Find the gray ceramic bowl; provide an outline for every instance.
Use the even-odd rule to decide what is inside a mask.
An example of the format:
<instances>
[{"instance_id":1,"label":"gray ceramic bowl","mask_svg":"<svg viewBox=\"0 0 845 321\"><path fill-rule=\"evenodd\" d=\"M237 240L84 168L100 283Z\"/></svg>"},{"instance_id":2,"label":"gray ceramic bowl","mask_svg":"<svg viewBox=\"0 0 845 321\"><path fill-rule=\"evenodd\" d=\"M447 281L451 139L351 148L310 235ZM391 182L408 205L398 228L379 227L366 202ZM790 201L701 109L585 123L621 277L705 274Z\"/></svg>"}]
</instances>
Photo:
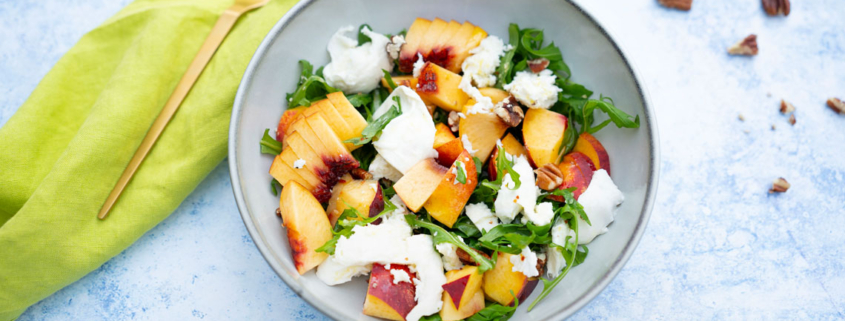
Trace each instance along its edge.
<instances>
[{"instance_id":1,"label":"gray ceramic bowl","mask_svg":"<svg viewBox=\"0 0 845 321\"><path fill-rule=\"evenodd\" d=\"M598 23L572 2L557 0L520 1L498 0L428 0L401 5L392 0L353 0L337 1L320 0L300 2L281 19L266 37L252 59L240 85L233 110L229 136L229 158L231 179L237 203L244 222L256 245L271 266L291 289L323 313L337 320L360 320L373 319L361 314L368 278L362 277L341 286L329 287L317 279L312 271L300 277L292 263L285 232L274 213L279 201L270 191L268 170L273 158L259 153L259 140L266 128L274 128L284 109L285 93L295 89L298 72L297 59L307 59L318 66L328 63L326 45L331 35L341 26L369 23L376 32L389 33L407 28L415 17L467 20L506 40L508 23L515 22L521 26L545 29L547 38L559 45L576 81L599 93L612 97L621 110L640 116L642 126L638 130L607 128L597 135L609 153L613 168L613 178L626 197L610 230L589 245L590 253L586 261L571 271L550 296L528 314L522 306L515 316L514 320L535 320L562 319L571 315L602 291L628 260L644 231L656 193L659 158L657 127L643 83L621 49ZM528 300L532 300L541 291L539 287Z\"/></svg>"}]
</instances>

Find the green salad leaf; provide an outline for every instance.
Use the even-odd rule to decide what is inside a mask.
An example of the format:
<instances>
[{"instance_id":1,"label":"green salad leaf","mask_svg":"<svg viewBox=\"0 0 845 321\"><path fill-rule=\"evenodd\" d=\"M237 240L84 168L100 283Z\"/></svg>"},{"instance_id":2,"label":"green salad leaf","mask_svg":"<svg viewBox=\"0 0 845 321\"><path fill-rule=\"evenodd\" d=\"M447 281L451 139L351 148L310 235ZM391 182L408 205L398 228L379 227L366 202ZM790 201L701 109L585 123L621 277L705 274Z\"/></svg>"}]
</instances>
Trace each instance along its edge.
<instances>
[{"instance_id":1,"label":"green salad leaf","mask_svg":"<svg viewBox=\"0 0 845 321\"><path fill-rule=\"evenodd\" d=\"M372 41L370 37L363 33L363 31L365 27L370 30L372 31L372 28L367 24L363 24L359 26L358 31L357 38L358 42L358 46L360 46L364 44Z\"/></svg>"},{"instance_id":2,"label":"green salad leaf","mask_svg":"<svg viewBox=\"0 0 845 321\"><path fill-rule=\"evenodd\" d=\"M384 76L385 79L389 87L390 91L395 90L397 86L389 72L386 70L382 69Z\"/></svg>"},{"instance_id":3,"label":"green salad leaf","mask_svg":"<svg viewBox=\"0 0 845 321\"><path fill-rule=\"evenodd\" d=\"M465 167L463 162L459 161L457 161L458 165L456 167L456 179L459 183L464 184L468 183L467 182L467 175L464 167Z\"/></svg>"},{"instance_id":4,"label":"green salad leaf","mask_svg":"<svg viewBox=\"0 0 845 321\"><path fill-rule=\"evenodd\" d=\"M462 249L471 256L473 260L477 263L480 273L491 269L495 266L495 262L488 258L484 257L458 238L458 236L442 227L429 221L425 221L418 218L414 214L409 214L404 216L411 228L425 228L431 233L434 244L449 243L454 245Z\"/></svg>"},{"instance_id":5,"label":"green salad leaf","mask_svg":"<svg viewBox=\"0 0 845 321\"><path fill-rule=\"evenodd\" d=\"M276 141L273 137L269 135L269 129L266 129L260 142L260 152L264 154L279 155L282 150L282 142Z\"/></svg>"},{"instance_id":6,"label":"green salad leaf","mask_svg":"<svg viewBox=\"0 0 845 321\"><path fill-rule=\"evenodd\" d=\"M362 136L346 140L344 143L352 143L359 146L369 143L380 135L382 131L390 121L402 114L401 102L398 96L394 96L393 99L395 103L389 110L374 121L369 123L362 132Z\"/></svg>"},{"instance_id":7,"label":"green salad leaf","mask_svg":"<svg viewBox=\"0 0 845 321\"><path fill-rule=\"evenodd\" d=\"M527 224L500 224L490 230L478 239L480 245L486 248L499 252L503 252L511 254L519 254L523 248L532 244L543 245L551 243L551 237L550 233L551 225L537 226L530 222Z\"/></svg>"},{"instance_id":8,"label":"green salad leaf","mask_svg":"<svg viewBox=\"0 0 845 321\"><path fill-rule=\"evenodd\" d=\"M397 206L388 199L383 197L384 203L384 209L378 214L372 217L365 217L355 208L346 204L346 208L339 217L332 231L333 237L315 251L326 253L330 255L334 255L337 243L341 237L349 237L354 234L353 228L357 226L364 226L376 221L384 215L397 209Z\"/></svg>"},{"instance_id":9,"label":"green salad leaf","mask_svg":"<svg viewBox=\"0 0 845 321\"><path fill-rule=\"evenodd\" d=\"M288 108L292 108L300 106L309 106L314 102L325 98L327 94L339 91L339 90L328 85L322 77L322 67L319 69L317 74L313 74L313 67L307 60L300 60L299 63L301 70L300 80L295 91L286 95L288 102Z\"/></svg>"},{"instance_id":10,"label":"green salad leaf","mask_svg":"<svg viewBox=\"0 0 845 321\"><path fill-rule=\"evenodd\" d=\"M505 321L511 318L519 305L519 298L511 291L512 296L514 296L514 304L511 308L497 303L489 304L483 309L466 319L468 321Z\"/></svg>"}]
</instances>

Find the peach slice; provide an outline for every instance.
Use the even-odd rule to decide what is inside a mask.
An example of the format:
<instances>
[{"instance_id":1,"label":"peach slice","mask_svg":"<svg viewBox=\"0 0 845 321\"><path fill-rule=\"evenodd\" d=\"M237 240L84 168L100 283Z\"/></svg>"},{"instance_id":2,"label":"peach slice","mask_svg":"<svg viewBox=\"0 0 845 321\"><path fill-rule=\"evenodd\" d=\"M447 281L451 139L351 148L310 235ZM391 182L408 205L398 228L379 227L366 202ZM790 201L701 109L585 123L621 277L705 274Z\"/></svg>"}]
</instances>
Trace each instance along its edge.
<instances>
[{"instance_id":1,"label":"peach slice","mask_svg":"<svg viewBox=\"0 0 845 321\"><path fill-rule=\"evenodd\" d=\"M424 35L422 40L417 50L425 56L429 56L433 49L439 45L438 41L442 33L446 30L449 23L439 18L435 18L431 23L428 29Z\"/></svg>"},{"instance_id":2,"label":"peach slice","mask_svg":"<svg viewBox=\"0 0 845 321\"><path fill-rule=\"evenodd\" d=\"M488 87L486 88L480 88L479 91L482 95L491 99L493 104L497 104L511 95L507 92L497 88Z\"/></svg>"},{"instance_id":3,"label":"peach slice","mask_svg":"<svg viewBox=\"0 0 845 321\"><path fill-rule=\"evenodd\" d=\"M416 90L420 97L424 100L430 102L438 107L451 111L461 112L465 103L468 99L468 95L458 87L461 81L461 76L457 74L432 63L426 63L422 68L417 79L418 84Z\"/></svg>"},{"instance_id":4,"label":"peach slice","mask_svg":"<svg viewBox=\"0 0 845 321\"><path fill-rule=\"evenodd\" d=\"M334 187L332 199L329 202L327 210L331 224L334 225L344 210L350 207L355 209L362 215L366 217L371 217L380 213L384 208L384 201L381 187L377 180L350 180L352 181L340 182ZM337 190L337 195L334 194Z\"/></svg>"},{"instance_id":5,"label":"peach slice","mask_svg":"<svg viewBox=\"0 0 845 321\"><path fill-rule=\"evenodd\" d=\"M368 124L366 120L351 104L342 92L335 92L327 95L327 99L330 101L337 111L342 117L351 130L354 137L358 137Z\"/></svg>"},{"instance_id":6,"label":"peach slice","mask_svg":"<svg viewBox=\"0 0 845 321\"><path fill-rule=\"evenodd\" d=\"M274 159L269 172L283 187L290 181L295 181L299 183L308 190L312 190L315 186L301 177L288 165L283 161L280 155L277 155Z\"/></svg>"},{"instance_id":7,"label":"peach slice","mask_svg":"<svg viewBox=\"0 0 845 321\"><path fill-rule=\"evenodd\" d=\"M459 270L453 270L446 272L447 281L442 287L444 290L444 296L443 301L445 306L449 305L459 310L466 305L475 293L480 291L483 277L483 273L478 273L478 266L466 266Z\"/></svg>"},{"instance_id":8,"label":"peach slice","mask_svg":"<svg viewBox=\"0 0 845 321\"><path fill-rule=\"evenodd\" d=\"M586 156L580 152L575 151L566 155L558 166L563 174L563 182L559 188L560 189L565 189L574 187L577 189L572 193L576 200L579 198L582 193L586 190L590 183L595 169L591 160ZM551 198L558 201L563 202L563 198L559 196L552 196Z\"/></svg>"},{"instance_id":9,"label":"peach slice","mask_svg":"<svg viewBox=\"0 0 845 321\"><path fill-rule=\"evenodd\" d=\"M402 282L394 283L394 278L390 270L401 270L408 274L412 280L415 276L406 265L395 264L391 264L389 270L382 264L374 263L370 277L367 293L363 309L363 314L370 316L382 318L390 320L397 320L402 321L416 305L415 296L416 288L412 282Z\"/></svg>"},{"instance_id":10,"label":"peach slice","mask_svg":"<svg viewBox=\"0 0 845 321\"><path fill-rule=\"evenodd\" d=\"M470 148L476 151L474 155L482 160L487 159L496 146L496 142L505 134L509 126L501 120L502 119L493 113L484 113L466 114L464 118L460 119L459 126L459 138L463 139L465 135L471 146L465 146L465 148Z\"/></svg>"},{"instance_id":11,"label":"peach slice","mask_svg":"<svg viewBox=\"0 0 845 321\"><path fill-rule=\"evenodd\" d=\"M324 210L321 205L313 195L297 182L292 181L283 188L280 199L280 208L281 214L287 234L295 267L301 276L321 263L327 258L328 254L315 251L332 238L331 226Z\"/></svg>"},{"instance_id":12,"label":"peach slice","mask_svg":"<svg viewBox=\"0 0 845 321\"><path fill-rule=\"evenodd\" d=\"M455 136L449 127L449 126L443 123L437 123L436 126L435 139L433 147L436 148L453 140Z\"/></svg>"},{"instance_id":13,"label":"peach slice","mask_svg":"<svg viewBox=\"0 0 845 321\"><path fill-rule=\"evenodd\" d=\"M482 40L488 35L484 30L475 26L467 21L466 20L451 39L441 47L449 49L449 58L444 67L453 72L457 73L461 71L461 63L470 55L469 51L477 47L481 40Z\"/></svg>"},{"instance_id":14,"label":"peach slice","mask_svg":"<svg viewBox=\"0 0 845 321\"><path fill-rule=\"evenodd\" d=\"M510 260L511 254L500 252L498 255L496 265L493 269L486 271L483 278L482 287L486 297L503 305L508 306L512 306L514 302L514 294L518 298L521 304L529 296L536 286L539 281L537 278L528 278L523 273L512 271L513 266Z\"/></svg>"},{"instance_id":15,"label":"peach slice","mask_svg":"<svg viewBox=\"0 0 845 321\"><path fill-rule=\"evenodd\" d=\"M512 134L508 134L501 140L502 146L507 153L511 155L517 156L524 156L526 153L525 149L522 145ZM488 162L488 171L491 180L496 180L498 176L497 175L497 165L496 161L500 148L497 146L493 153L492 153Z\"/></svg>"},{"instance_id":16,"label":"peach slice","mask_svg":"<svg viewBox=\"0 0 845 321\"><path fill-rule=\"evenodd\" d=\"M523 127L522 131L526 149L529 156L529 160L534 168L539 168L547 164L552 163L556 165L561 145L563 141L568 122L564 115L544 109L529 109L526 113L523 122Z\"/></svg>"},{"instance_id":17,"label":"peach slice","mask_svg":"<svg viewBox=\"0 0 845 321\"><path fill-rule=\"evenodd\" d=\"M458 138L453 138L452 140L435 148L438 154L437 162L442 165L447 166L455 162L459 155L465 151L462 140Z\"/></svg>"},{"instance_id":18,"label":"peach slice","mask_svg":"<svg viewBox=\"0 0 845 321\"><path fill-rule=\"evenodd\" d=\"M418 60L417 53L419 52L419 48L424 39L424 37L432 23L429 20L417 17L408 30L405 37L406 42L402 47L399 58L399 70L405 73L411 73L413 70L413 64ZM421 53L424 55L427 53Z\"/></svg>"},{"instance_id":19,"label":"peach slice","mask_svg":"<svg viewBox=\"0 0 845 321\"><path fill-rule=\"evenodd\" d=\"M409 169L399 181L393 186L396 193L411 211L415 212L419 211L436 190L445 176L447 175L448 169L440 165L433 159L426 159L421 161Z\"/></svg>"},{"instance_id":20,"label":"peach slice","mask_svg":"<svg viewBox=\"0 0 845 321\"><path fill-rule=\"evenodd\" d=\"M283 114L278 124L276 132L276 140L282 142L284 138L285 134L290 126L297 118L297 117L301 111L307 108L306 106L294 107L296 108L286 110Z\"/></svg>"},{"instance_id":21,"label":"peach slice","mask_svg":"<svg viewBox=\"0 0 845 321\"><path fill-rule=\"evenodd\" d=\"M475 314L485 308L485 299L483 291L479 290L472 295L466 302L460 309L456 309L451 303L447 303L448 295L444 291L444 305L440 312L440 316L443 321L452 321L463 320Z\"/></svg>"},{"instance_id":22,"label":"peach slice","mask_svg":"<svg viewBox=\"0 0 845 321\"><path fill-rule=\"evenodd\" d=\"M588 133L582 133L579 137L573 150L580 152L587 156L593 163L596 169L605 169L610 176L610 166L609 155L601 143L592 135Z\"/></svg>"},{"instance_id":23,"label":"peach slice","mask_svg":"<svg viewBox=\"0 0 845 321\"><path fill-rule=\"evenodd\" d=\"M298 159L302 159L290 148L285 148L279 156L282 161L291 169L296 176L283 177L281 181L277 178L280 182L283 180L299 182L301 186L310 186L310 190L315 197L322 202L327 201L331 194L330 189L326 187L326 186L316 174L304 166L297 168L294 165Z\"/></svg>"},{"instance_id":24,"label":"peach slice","mask_svg":"<svg viewBox=\"0 0 845 321\"><path fill-rule=\"evenodd\" d=\"M442 179L437 187L427 200L424 206L431 217L451 228L463 210L467 202L478 182L475 163L467 151L463 151ZM462 167L466 176L466 183L457 182L458 165Z\"/></svg>"}]
</instances>

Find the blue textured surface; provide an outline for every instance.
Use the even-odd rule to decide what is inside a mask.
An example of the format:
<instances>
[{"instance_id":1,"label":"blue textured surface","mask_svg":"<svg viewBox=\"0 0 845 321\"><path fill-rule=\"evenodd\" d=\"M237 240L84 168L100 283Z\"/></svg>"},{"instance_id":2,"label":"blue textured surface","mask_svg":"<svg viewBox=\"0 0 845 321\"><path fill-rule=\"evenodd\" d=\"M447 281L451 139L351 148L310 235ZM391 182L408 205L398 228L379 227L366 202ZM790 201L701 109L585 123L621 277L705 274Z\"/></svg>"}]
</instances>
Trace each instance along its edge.
<instances>
[{"instance_id":1,"label":"blue textured surface","mask_svg":"<svg viewBox=\"0 0 845 321\"><path fill-rule=\"evenodd\" d=\"M845 319L845 150L845 117L829 110L823 103L829 96L845 96L845 0L794 1L789 18L765 16L758 1L696 1L690 13L664 9L651 0L594 0L579 2L617 37L638 67L652 95L661 133L662 167L659 194L649 227L632 259L607 289L572 319ZM322 320L322 316L291 292L266 264L244 228L233 199L226 163L219 165L174 214L125 251L94 272L29 309L20 320L230 319L249 320L285 319ZM55 62L81 36L121 8L128 1L78 0L0 1L0 126L6 122ZM724 49L750 33L757 33L761 54L752 58L727 56ZM781 97L795 104L798 123L791 127L777 109ZM766 194L772 180L780 175L792 182L792 189L781 195Z\"/></svg>"}]
</instances>

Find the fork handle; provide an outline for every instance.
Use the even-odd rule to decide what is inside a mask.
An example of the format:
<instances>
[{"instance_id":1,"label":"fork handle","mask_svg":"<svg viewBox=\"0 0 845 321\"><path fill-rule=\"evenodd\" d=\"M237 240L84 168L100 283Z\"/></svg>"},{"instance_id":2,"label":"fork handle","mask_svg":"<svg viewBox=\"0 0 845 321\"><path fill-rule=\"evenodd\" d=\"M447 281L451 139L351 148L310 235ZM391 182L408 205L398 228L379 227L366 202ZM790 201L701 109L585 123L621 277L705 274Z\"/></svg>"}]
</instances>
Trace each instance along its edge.
<instances>
[{"instance_id":1,"label":"fork handle","mask_svg":"<svg viewBox=\"0 0 845 321\"><path fill-rule=\"evenodd\" d=\"M226 10L219 18L197 54L152 125L129 163L106 200L98 215L98 219L104 219L108 216L109 212L167 125L218 48L240 16L249 9L241 7L236 5Z\"/></svg>"}]
</instances>

